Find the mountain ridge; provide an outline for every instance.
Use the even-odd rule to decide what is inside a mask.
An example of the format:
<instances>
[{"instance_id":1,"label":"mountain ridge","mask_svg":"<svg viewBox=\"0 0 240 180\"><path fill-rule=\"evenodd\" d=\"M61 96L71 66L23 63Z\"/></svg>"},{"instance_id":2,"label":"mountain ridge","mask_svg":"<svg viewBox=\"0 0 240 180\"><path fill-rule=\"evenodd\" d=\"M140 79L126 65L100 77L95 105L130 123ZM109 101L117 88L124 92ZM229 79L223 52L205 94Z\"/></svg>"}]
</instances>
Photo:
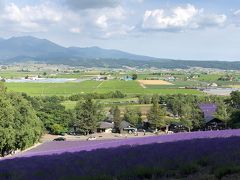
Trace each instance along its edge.
<instances>
[{"instance_id":1,"label":"mountain ridge","mask_svg":"<svg viewBox=\"0 0 240 180\"><path fill-rule=\"evenodd\" d=\"M20 37L14 37L0 41L0 55L1 59L8 59L15 58L19 56L25 56L31 58L37 59L45 57L48 55L53 56L57 54L64 56L67 56L71 58L86 58L90 59L95 58L112 58L121 59L123 58L135 60L153 60L158 59L153 57L143 56L137 55L121 51L112 49L104 49L96 46L90 47L64 47L50 41L46 39L41 39L30 36L24 36Z\"/></svg>"},{"instance_id":2,"label":"mountain ridge","mask_svg":"<svg viewBox=\"0 0 240 180\"><path fill-rule=\"evenodd\" d=\"M96 46L90 47L64 47L46 39L40 39L35 37L29 36L22 36L18 37L12 37L8 39L4 39L0 38L0 63L7 64L16 62L35 61L40 63L59 64L63 64L75 66L96 67L106 67L119 68L125 66L136 67L145 68L143 67L170 68L179 68L200 67L207 68L230 69L234 70L240 69L240 62L238 61L226 62L228 61L210 61L182 60L178 60L163 58L157 58L148 56L138 55L118 50L112 49L104 49Z\"/></svg>"}]
</instances>

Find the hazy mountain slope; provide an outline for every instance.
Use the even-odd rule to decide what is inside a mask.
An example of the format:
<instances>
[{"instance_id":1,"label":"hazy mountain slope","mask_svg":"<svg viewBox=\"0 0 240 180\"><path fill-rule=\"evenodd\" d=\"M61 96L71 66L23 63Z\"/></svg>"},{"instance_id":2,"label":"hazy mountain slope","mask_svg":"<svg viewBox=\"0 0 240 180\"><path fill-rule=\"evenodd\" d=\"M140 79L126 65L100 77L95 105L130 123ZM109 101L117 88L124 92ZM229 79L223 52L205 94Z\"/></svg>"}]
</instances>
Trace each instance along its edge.
<instances>
[{"instance_id":1,"label":"hazy mountain slope","mask_svg":"<svg viewBox=\"0 0 240 180\"><path fill-rule=\"evenodd\" d=\"M84 48L76 47L71 47L67 48L54 43L48 40L44 39L39 39L34 37L28 36L22 37L13 37L9 39L0 39L0 62L3 64L7 64L15 62L34 61L43 62L45 63L56 64L77 65L89 67L113 67L117 68L125 66L140 67L146 67L169 68L178 68L201 67L208 68L231 69L240 69L240 62L208 61L193 61L179 60L163 59L137 55L117 50L108 49L104 49L97 47L88 47Z\"/></svg>"},{"instance_id":2,"label":"hazy mountain slope","mask_svg":"<svg viewBox=\"0 0 240 180\"><path fill-rule=\"evenodd\" d=\"M128 53L116 50L109 50L103 49L96 47L92 47L84 48L74 47L66 48L58 45L50 41L29 36L24 37L15 37L5 40L0 40L0 54L1 60L6 60L10 59L21 60L21 57L27 58L31 58L34 60L51 60L51 62L57 61L60 57L64 57L66 61L72 59L99 59L97 58L123 59L121 58L136 60L155 60L158 58L154 58L145 56L141 56Z\"/></svg>"},{"instance_id":3,"label":"hazy mountain slope","mask_svg":"<svg viewBox=\"0 0 240 180\"><path fill-rule=\"evenodd\" d=\"M44 39L40 39L32 37L14 37L6 40L0 41L0 55L1 59L9 59L23 56L24 57L30 57L35 58L41 56L45 54L60 53L65 53L65 48L58 45L49 41Z\"/></svg>"}]
</instances>

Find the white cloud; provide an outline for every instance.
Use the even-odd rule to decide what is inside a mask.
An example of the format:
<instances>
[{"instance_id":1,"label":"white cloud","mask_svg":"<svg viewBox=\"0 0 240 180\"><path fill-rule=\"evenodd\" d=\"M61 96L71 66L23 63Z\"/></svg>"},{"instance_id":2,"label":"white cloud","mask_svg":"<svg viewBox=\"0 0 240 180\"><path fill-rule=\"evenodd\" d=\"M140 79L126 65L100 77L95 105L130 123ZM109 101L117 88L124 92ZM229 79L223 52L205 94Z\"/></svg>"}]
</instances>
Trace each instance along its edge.
<instances>
[{"instance_id":1,"label":"white cloud","mask_svg":"<svg viewBox=\"0 0 240 180\"><path fill-rule=\"evenodd\" d=\"M106 29L108 26L108 21L107 23L108 19L106 16L107 15L102 15L98 17L95 22L98 27L102 29Z\"/></svg>"},{"instance_id":2,"label":"white cloud","mask_svg":"<svg viewBox=\"0 0 240 180\"><path fill-rule=\"evenodd\" d=\"M97 26L98 27L105 30L110 26L114 24L116 25L116 24L121 22L126 18L126 14L127 14L122 7L119 6L119 7L108 9L110 8L107 8L97 12L95 11L89 11L88 13L90 18L91 17L92 19L96 19L95 22L95 23Z\"/></svg>"},{"instance_id":3,"label":"white cloud","mask_svg":"<svg viewBox=\"0 0 240 180\"><path fill-rule=\"evenodd\" d=\"M32 31L43 31L47 30L47 26L51 25L52 24L60 22L62 19L62 13L58 13L60 12L52 8L47 4L43 4L36 6L29 6L19 7L13 3L10 4L5 6L3 15L2 16L0 20L1 21L5 22L8 26L12 26L13 29L21 29L21 31L27 31L25 32Z\"/></svg>"},{"instance_id":4,"label":"white cloud","mask_svg":"<svg viewBox=\"0 0 240 180\"><path fill-rule=\"evenodd\" d=\"M84 12L87 17L85 25L87 27L91 26L91 30L101 38L105 38L120 35L126 35L132 27L131 25L127 25L124 23L127 18L128 13L120 6L113 8L105 8L98 11L89 10Z\"/></svg>"},{"instance_id":5,"label":"white cloud","mask_svg":"<svg viewBox=\"0 0 240 180\"><path fill-rule=\"evenodd\" d=\"M77 27L72 27L74 28L70 28L69 31L72 33L77 33L75 34L81 33L81 28Z\"/></svg>"},{"instance_id":6,"label":"white cloud","mask_svg":"<svg viewBox=\"0 0 240 180\"><path fill-rule=\"evenodd\" d=\"M188 4L184 7L177 7L172 9L170 15L167 15L167 11L163 9L147 10L144 15L142 24L142 28L146 30L156 30L177 31L181 31L187 29L193 29L202 28L210 26L222 26L225 22L227 18L226 15L220 14L205 14L204 10L202 9L198 9L194 6L190 4Z\"/></svg>"},{"instance_id":7,"label":"white cloud","mask_svg":"<svg viewBox=\"0 0 240 180\"><path fill-rule=\"evenodd\" d=\"M114 28L112 28L112 29L106 32L105 33L103 37L104 38L109 38L115 36L121 36L128 35L135 27L133 26L124 25Z\"/></svg>"},{"instance_id":8,"label":"white cloud","mask_svg":"<svg viewBox=\"0 0 240 180\"><path fill-rule=\"evenodd\" d=\"M51 31L58 31L67 32L75 34L79 34L92 37L103 38L126 34L132 27L125 24L125 20L127 19L127 12L120 6L103 8L95 9L87 9L79 11L76 11L60 5L48 2L43 4L29 5L19 6L13 3L6 4L1 14L0 19L0 25L2 31L10 31L20 33L31 33Z\"/></svg>"}]
</instances>

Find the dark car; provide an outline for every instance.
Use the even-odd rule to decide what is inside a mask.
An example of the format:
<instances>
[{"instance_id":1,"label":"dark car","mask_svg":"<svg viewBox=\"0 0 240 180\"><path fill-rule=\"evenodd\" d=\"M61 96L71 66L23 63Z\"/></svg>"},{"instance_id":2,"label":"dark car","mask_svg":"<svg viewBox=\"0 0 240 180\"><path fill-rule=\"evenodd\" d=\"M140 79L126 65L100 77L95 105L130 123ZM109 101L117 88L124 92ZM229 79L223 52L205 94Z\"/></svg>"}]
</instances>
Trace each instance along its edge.
<instances>
[{"instance_id":1,"label":"dark car","mask_svg":"<svg viewBox=\"0 0 240 180\"><path fill-rule=\"evenodd\" d=\"M66 141L66 138L62 137L57 137L59 138L56 138L52 141Z\"/></svg>"}]
</instances>

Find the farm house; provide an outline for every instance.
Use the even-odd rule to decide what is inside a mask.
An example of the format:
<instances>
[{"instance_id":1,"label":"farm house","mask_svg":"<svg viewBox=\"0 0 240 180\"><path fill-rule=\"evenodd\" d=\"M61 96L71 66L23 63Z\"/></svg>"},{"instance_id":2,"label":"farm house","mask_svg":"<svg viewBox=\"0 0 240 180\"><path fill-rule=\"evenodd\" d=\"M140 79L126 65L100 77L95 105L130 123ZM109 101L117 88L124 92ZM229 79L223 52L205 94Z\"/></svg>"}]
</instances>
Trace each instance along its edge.
<instances>
[{"instance_id":1,"label":"farm house","mask_svg":"<svg viewBox=\"0 0 240 180\"><path fill-rule=\"evenodd\" d=\"M110 122L106 122L104 121L99 123L99 127L97 128L97 132L100 132L111 133L113 129L114 125L114 124Z\"/></svg>"},{"instance_id":2,"label":"farm house","mask_svg":"<svg viewBox=\"0 0 240 180\"><path fill-rule=\"evenodd\" d=\"M211 120L207 122L206 122L205 126L205 130L221 130L226 128L225 123L222 121L216 118L215 118Z\"/></svg>"},{"instance_id":3,"label":"farm house","mask_svg":"<svg viewBox=\"0 0 240 180\"><path fill-rule=\"evenodd\" d=\"M120 128L120 132L124 132L125 131L129 133L134 132L138 131L137 130L137 128L136 128L132 125L129 123L125 121L123 121L120 123L119 130Z\"/></svg>"}]
</instances>

